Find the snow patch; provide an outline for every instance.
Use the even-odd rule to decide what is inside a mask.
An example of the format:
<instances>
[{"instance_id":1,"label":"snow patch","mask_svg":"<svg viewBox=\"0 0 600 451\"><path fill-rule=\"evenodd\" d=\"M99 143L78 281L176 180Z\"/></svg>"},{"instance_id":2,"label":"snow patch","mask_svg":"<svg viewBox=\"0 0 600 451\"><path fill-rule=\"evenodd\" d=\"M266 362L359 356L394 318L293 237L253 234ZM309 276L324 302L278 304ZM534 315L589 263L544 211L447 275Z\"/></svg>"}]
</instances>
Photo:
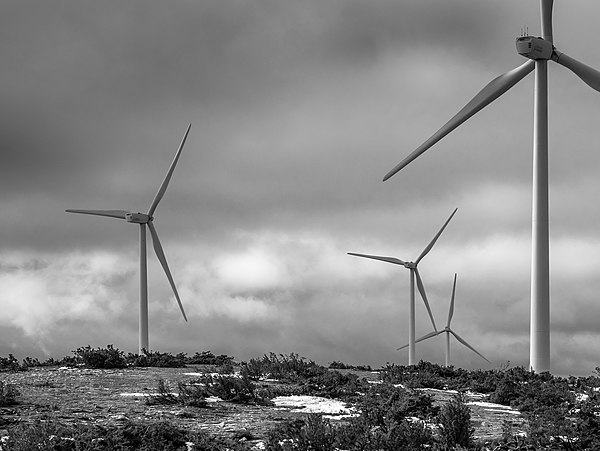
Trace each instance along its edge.
<instances>
[{"instance_id":1,"label":"snow patch","mask_svg":"<svg viewBox=\"0 0 600 451\"><path fill-rule=\"evenodd\" d=\"M291 412L314 413L333 415L337 418L341 416L351 416L356 415L356 409L352 407L347 407L345 403L341 401L314 396L298 395L293 395L289 396L283 396L277 397L272 400L276 407L285 408L292 408Z\"/></svg>"},{"instance_id":2,"label":"snow patch","mask_svg":"<svg viewBox=\"0 0 600 451\"><path fill-rule=\"evenodd\" d=\"M520 415L520 412L511 408L511 407L499 404L492 403L479 401L472 401L467 403L467 405L473 405L485 408L486 410L490 411Z\"/></svg>"}]
</instances>

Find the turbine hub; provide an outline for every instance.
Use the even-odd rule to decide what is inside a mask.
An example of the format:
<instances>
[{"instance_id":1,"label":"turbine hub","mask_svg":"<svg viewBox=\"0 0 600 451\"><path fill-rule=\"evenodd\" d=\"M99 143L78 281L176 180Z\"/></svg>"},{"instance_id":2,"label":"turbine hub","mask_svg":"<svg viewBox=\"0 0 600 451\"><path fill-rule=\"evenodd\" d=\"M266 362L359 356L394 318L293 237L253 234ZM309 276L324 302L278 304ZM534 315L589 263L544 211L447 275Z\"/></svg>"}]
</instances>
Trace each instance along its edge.
<instances>
[{"instance_id":1,"label":"turbine hub","mask_svg":"<svg viewBox=\"0 0 600 451\"><path fill-rule=\"evenodd\" d=\"M552 42L539 37L529 36L522 36L516 39L516 46L518 54L533 60L550 60L554 52L554 47Z\"/></svg>"},{"instance_id":2,"label":"turbine hub","mask_svg":"<svg viewBox=\"0 0 600 451\"><path fill-rule=\"evenodd\" d=\"M405 262L404 266L408 269L415 269L417 267L416 263L412 262Z\"/></svg>"},{"instance_id":3,"label":"turbine hub","mask_svg":"<svg viewBox=\"0 0 600 451\"><path fill-rule=\"evenodd\" d=\"M132 223L144 224L148 223L151 219L148 214L138 213L127 213L126 216L126 221Z\"/></svg>"}]
</instances>

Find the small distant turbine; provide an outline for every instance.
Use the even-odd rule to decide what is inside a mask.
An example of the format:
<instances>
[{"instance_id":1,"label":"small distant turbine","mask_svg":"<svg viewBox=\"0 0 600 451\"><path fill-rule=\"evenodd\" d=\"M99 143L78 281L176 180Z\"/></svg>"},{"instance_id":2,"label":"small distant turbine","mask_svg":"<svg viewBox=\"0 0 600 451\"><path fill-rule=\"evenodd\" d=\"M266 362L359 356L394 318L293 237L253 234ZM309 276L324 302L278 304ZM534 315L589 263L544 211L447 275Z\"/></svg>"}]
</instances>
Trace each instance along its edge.
<instances>
[{"instance_id":1,"label":"small distant turbine","mask_svg":"<svg viewBox=\"0 0 600 451\"><path fill-rule=\"evenodd\" d=\"M187 323L187 318L174 282L163 250L153 222L153 215L166 190L190 130L191 123L185 133L178 150L160 187L147 214L135 213L123 210L91 210L69 209L65 212L111 217L124 220L128 222L140 225L140 296L139 319L139 353L142 354L144 350L149 351L148 326L148 304L147 281L146 236L146 224L152 236L153 245L156 255L160 262L169 281L184 319Z\"/></svg>"},{"instance_id":2,"label":"small distant turbine","mask_svg":"<svg viewBox=\"0 0 600 451\"><path fill-rule=\"evenodd\" d=\"M435 331L425 335L426 336L421 337L415 341L417 343L439 335L445 332L446 336L446 344L445 365L447 368L450 364L450 333L462 344L470 349L489 363L489 360L457 334L450 326L454 311L456 280L457 277L455 273L454 278L451 301L449 309L447 324L443 330L439 331ZM399 350L405 349L409 345L408 344L396 349Z\"/></svg>"},{"instance_id":3,"label":"small distant turbine","mask_svg":"<svg viewBox=\"0 0 600 451\"><path fill-rule=\"evenodd\" d=\"M347 253L349 255L373 259L403 266L410 270L410 297L409 320L409 365L415 365L415 278L416 276L417 287L426 307L435 332L437 332L437 328L427 298L422 280L418 270L418 263L429 253L440 236L456 212L456 208L432 240L426 247L414 262L406 262L394 257L386 257L355 253Z\"/></svg>"}]
</instances>

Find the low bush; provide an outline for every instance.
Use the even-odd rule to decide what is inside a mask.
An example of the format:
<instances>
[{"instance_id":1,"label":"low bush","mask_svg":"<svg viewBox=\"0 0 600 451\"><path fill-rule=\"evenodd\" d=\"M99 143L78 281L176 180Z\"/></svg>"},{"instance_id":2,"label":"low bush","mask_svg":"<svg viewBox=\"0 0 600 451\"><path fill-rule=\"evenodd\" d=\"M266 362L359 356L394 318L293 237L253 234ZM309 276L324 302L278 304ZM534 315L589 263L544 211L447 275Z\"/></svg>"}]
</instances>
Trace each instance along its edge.
<instances>
[{"instance_id":1,"label":"low bush","mask_svg":"<svg viewBox=\"0 0 600 451\"><path fill-rule=\"evenodd\" d=\"M346 369L350 370L367 371L372 371L372 369L370 365L357 365L357 366L346 364L342 362L336 361L334 361L330 363L328 367L331 369Z\"/></svg>"},{"instance_id":2,"label":"low bush","mask_svg":"<svg viewBox=\"0 0 600 451\"><path fill-rule=\"evenodd\" d=\"M178 397L170 388L167 382L164 381L164 379L159 379L157 382L157 392L158 393L146 396L146 405L169 404L175 404L179 403Z\"/></svg>"},{"instance_id":3,"label":"low bush","mask_svg":"<svg viewBox=\"0 0 600 451\"><path fill-rule=\"evenodd\" d=\"M11 354L7 357L0 357L0 372L12 372L19 371L23 369L16 358Z\"/></svg>"},{"instance_id":4,"label":"low bush","mask_svg":"<svg viewBox=\"0 0 600 451\"><path fill-rule=\"evenodd\" d=\"M323 419L321 415L315 414L311 414L302 419L285 421L268 432L266 443L266 449L269 451L283 451L300 450L323 451L330 451L334 449L334 445L337 440L337 431L328 421Z\"/></svg>"},{"instance_id":5,"label":"low bush","mask_svg":"<svg viewBox=\"0 0 600 451\"><path fill-rule=\"evenodd\" d=\"M185 367L187 359L185 353L179 353L175 355L168 353L163 353L156 351L149 351L143 350L143 354L137 354L129 353L125 360L127 366L142 367L180 368Z\"/></svg>"},{"instance_id":6,"label":"low bush","mask_svg":"<svg viewBox=\"0 0 600 451\"><path fill-rule=\"evenodd\" d=\"M157 393L146 397L147 405L166 404L178 404L197 407L206 407L207 403L206 398L210 396L214 396L228 402L243 404L272 405L271 399L274 393L268 389L259 388L246 377L240 377L220 375L215 376L205 375L188 383L178 382L176 391L172 390L163 379L158 379Z\"/></svg>"},{"instance_id":7,"label":"low bush","mask_svg":"<svg viewBox=\"0 0 600 451\"><path fill-rule=\"evenodd\" d=\"M259 389L245 374L240 377L221 375L216 376L206 375L195 381L205 387L209 394L230 402L244 404L272 405L270 398L273 396L269 390Z\"/></svg>"},{"instance_id":8,"label":"low bush","mask_svg":"<svg viewBox=\"0 0 600 451\"><path fill-rule=\"evenodd\" d=\"M472 443L474 430L471 424L471 411L467 404L464 395L459 393L441 407L438 417L438 422L440 425L440 436L442 444L450 449L459 446L469 448Z\"/></svg>"},{"instance_id":9,"label":"low bush","mask_svg":"<svg viewBox=\"0 0 600 451\"><path fill-rule=\"evenodd\" d=\"M443 367L439 365L424 361L420 361L417 365L407 366L392 364L387 363L385 367L381 369L380 376L383 381L395 384L401 384L407 387L414 388L424 388L443 389L448 386L448 381L456 378L457 374L452 367Z\"/></svg>"},{"instance_id":10,"label":"low bush","mask_svg":"<svg viewBox=\"0 0 600 451\"><path fill-rule=\"evenodd\" d=\"M209 394L205 387L194 384L187 384L180 381L177 385L177 392L173 392L167 383L163 379L159 379L157 383L157 393L146 397L146 405L168 404L180 404L185 406L200 407L206 407L207 403L206 398Z\"/></svg>"},{"instance_id":11,"label":"low bush","mask_svg":"<svg viewBox=\"0 0 600 451\"><path fill-rule=\"evenodd\" d=\"M17 398L20 394L17 388L13 385L9 383L3 382L5 381L0 381L0 407L5 407L14 405L18 404Z\"/></svg>"},{"instance_id":12,"label":"low bush","mask_svg":"<svg viewBox=\"0 0 600 451\"><path fill-rule=\"evenodd\" d=\"M81 347L74 351L72 351L75 355L78 361L89 368L99 369L124 368L127 366L123 351L113 347L110 343L106 348L99 348L93 349L91 346Z\"/></svg>"},{"instance_id":13,"label":"low bush","mask_svg":"<svg viewBox=\"0 0 600 451\"><path fill-rule=\"evenodd\" d=\"M317 364L313 361L308 361L304 358L292 353L289 355L270 353L267 357L266 353L262 359L252 359L243 365L245 374L251 379L256 380L262 377L269 377L280 381L297 382L317 376L321 375L327 372L327 368Z\"/></svg>"},{"instance_id":14,"label":"low bush","mask_svg":"<svg viewBox=\"0 0 600 451\"><path fill-rule=\"evenodd\" d=\"M433 398L429 395L407 390L387 383L380 384L371 386L357 405L358 408L369 425L377 427L381 427L385 426L386 422L392 419L396 422L400 422L407 417L417 417L426 421L430 421L435 418L440 408L433 405Z\"/></svg>"},{"instance_id":15,"label":"low bush","mask_svg":"<svg viewBox=\"0 0 600 451\"><path fill-rule=\"evenodd\" d=\"M401 450L426 449L437 443L427 421L434 420L439 409L433 405L431 396L412 392L390 384L385 383L371 386L357 404L359 415L334 425L320 415L312 414L300 420L287 421L270 431L266 446L267 450L285 451L290 450L363 450L367 451L384 450ZM423 419L417 421L415 417Z\"/></svg>"},{"instance_id":16,"label":"low bush","mask_svg":"<svg viewBox=\"0 0 600 451\"><path fill-rule=\"evenodd\" d=\"M177 398L180 404L187 406L204 408L208 405L206 399L209 395L205 387L200 386L195 384L187 384L179 381L178 386L178 396Z\"/></svg>"},{"instance_id":17,"label":"low bush","mask_svg":"<svg viewBox=\"0 0 600 451\"><path fill-rule=\"evenodd\" d=\"M306 380L301 385L301 390L306 394L321 396L329 398L341 399L347 402L357 402L362 396L361 394L368 390L369 386L368 382L364 379L359 379L357 375L352 373L344 374L337 371L332 371L328 371Z\"/></svg>"},{"instance_id":18,"label":"low bush","mask_svg":"<svg viewBox=\"0 0 600 451\"><path fill-rule=\"evenodd\" d=\"M196 352L193 356L187 358L186 361L187 364L203 365L226 366L235 364L234 358L223 354L216 357L211 351L204 351L200 353Z\"/></svg>"},{"instance_id":19,"label":"low bush","mask_svg":"<svg viewBox=\"0 0 600 451\"><path fill-rule=\"evenodd\" d=\"M180 451L192 449L196 451L221 451L227 449L234 451L249 449L243 444L230 440L213 437L201 432L193 432L182 429L167 421L138 423L129 421L122 425L99 426L82 424L74 425L64 425L55 420L45 421L37 420L30 424L22 423L10 428L8 438L2 443L2 451L29 451L34 450L51 451L89 451L108 450L131 451L137 450L148 451Z\"/></svg>"}]
</instances>

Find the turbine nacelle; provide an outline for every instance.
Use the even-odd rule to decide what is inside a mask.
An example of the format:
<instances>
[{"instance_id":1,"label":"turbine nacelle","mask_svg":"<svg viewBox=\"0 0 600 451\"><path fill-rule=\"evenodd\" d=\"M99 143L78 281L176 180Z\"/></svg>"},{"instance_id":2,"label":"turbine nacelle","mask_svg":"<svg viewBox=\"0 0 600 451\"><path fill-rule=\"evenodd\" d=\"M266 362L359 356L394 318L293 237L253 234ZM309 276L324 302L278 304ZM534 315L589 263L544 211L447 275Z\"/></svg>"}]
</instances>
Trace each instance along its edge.
<instances>
[{"instance_id":1,"label":"turbine nacelle","mask_svg":"<svg viewBox=\"0 0 600 451\"><path fill-rule=\"evenodd\" d=\"M553 43L540 37L528 36L522 36L516 39L516 47L519 54L527 58L534 60L551 60L554 52Z\"/></svg>"},{"instance_id":2,"label":"turbine nacelle","mask_svg":"<svg viewBox=\"0 0 600 451\"><path fill-rule=\"evenodd\" d=\"M137 212L139 213L127 213L125 217L126 221L132 223L142 224L146 224L153 219L149 216L149 215L141 213Z\"/></svg>"},{"instance_id":3,"label":"turbine nacelle","mask_svg":"<svg viewBox=\"0 0 600 451\"><path fill-rule=\"evenodd\" d=\"M403 266L408 269L415 269L417 268L417 264L414 262L404 262Z\"/></svg>"}]
</instances>

